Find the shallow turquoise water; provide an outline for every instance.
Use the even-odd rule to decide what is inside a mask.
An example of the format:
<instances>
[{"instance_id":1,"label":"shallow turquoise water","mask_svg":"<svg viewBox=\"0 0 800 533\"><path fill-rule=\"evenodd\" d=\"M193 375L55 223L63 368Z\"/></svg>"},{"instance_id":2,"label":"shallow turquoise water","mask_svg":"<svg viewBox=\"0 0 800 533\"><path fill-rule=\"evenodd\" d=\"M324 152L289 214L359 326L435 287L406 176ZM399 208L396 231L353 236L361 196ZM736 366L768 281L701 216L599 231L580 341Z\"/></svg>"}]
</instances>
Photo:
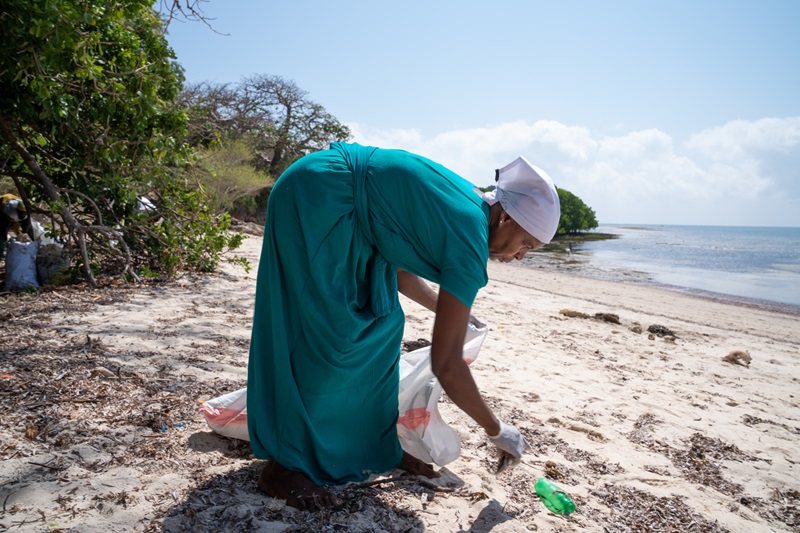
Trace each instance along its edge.
<instances>
[{"instance_id":1,"label":"shallow turquoise water","mask_svg":"<svg viewBox=\"0 0 800 533\"><path fill-rule=\"evenodd\" d=\"M601 226L597 231L616 234L620 238L573 245L572 254L550 263L577 274L610 279L621 279L721 297L778 303L800 308L800 228L687 226L618 224ZM547 260L534 257L525 261L533 266L539 265Z\"/></svg>"}]
</instances>

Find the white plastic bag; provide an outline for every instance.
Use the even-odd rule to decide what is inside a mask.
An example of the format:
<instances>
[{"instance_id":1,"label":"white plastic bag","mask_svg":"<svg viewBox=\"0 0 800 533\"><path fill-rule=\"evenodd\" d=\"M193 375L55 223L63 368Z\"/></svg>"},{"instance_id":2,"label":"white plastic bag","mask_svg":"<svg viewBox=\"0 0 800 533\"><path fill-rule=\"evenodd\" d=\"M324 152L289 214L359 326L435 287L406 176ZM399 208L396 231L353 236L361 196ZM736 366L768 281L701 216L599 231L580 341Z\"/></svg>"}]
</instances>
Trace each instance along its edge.
<instances>
[{"instance_id":1,"label":"white plastic bag","mask_svg":"<svg viewBox=\"0 0 800 533\"><path fill-rule=\"evenodd\" d=\"M37 280L36 260L38 249L38 242L32 242L23 243L14 239L10 239L7 244L6 267L6 289L9 291L16 291L28 289L39 289L39 284Z\"/></svg>"},{"instance_id":2,"label":"white plastic bag","mask_svg":"<svg viewBox=\"0 0 800 533\"><path fill-rule=\"evenodd\" d=\"M243 388L203 403L200 408L212 430L221 435L232 438L249 441L246 403L247 389Z\"/></svg>"},{"instance_id":3,"label":"white plastic bag","mask_svg":"<svg viewBox=\"0 0 800 533\"><path fill-rule=\"evenodd\" d=\"M400 379L398 401L399 416L397 426L398 436L403 450L423 461L443 466L455 460L460 455L460 440L457 432L444 422L437 409L442 389L431 368L430 346L401 355L400 364ZM247 422L246 392L244 388L204 402L200 408L212 431L224 436L249 441ZM478 328L469 323L462 355L469 365L476 359L488 331L488 327Z\"/></svg>"},{"instance_id":4,"label":"white plastic bag","mask_svg":"<svg viewBox=\"0 0 800 533\"><path fill-rule=\"evenodd\" d=\"M460 454L460 440L457 432L444 422L438 411L438 404L442 391L442 386L434 376L431 365L430 346L402 355L400 364L399 417L397 427L398 435L402 448L411 455L423 461L443 466L455 460ZM488 331L488 327L478 328L469 323L462 355L469 365L476 359Z\"/></svg>"}]
</instances>

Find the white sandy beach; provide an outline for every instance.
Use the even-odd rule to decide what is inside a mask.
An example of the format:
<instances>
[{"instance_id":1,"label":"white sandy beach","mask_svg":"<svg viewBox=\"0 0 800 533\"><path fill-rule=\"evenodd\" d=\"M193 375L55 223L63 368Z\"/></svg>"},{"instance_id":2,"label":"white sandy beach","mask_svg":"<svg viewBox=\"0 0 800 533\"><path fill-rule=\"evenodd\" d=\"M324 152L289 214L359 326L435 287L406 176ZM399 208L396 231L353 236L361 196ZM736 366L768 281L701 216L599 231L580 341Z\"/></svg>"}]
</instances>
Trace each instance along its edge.
<instances>
[{"instance_id":1,"label":"white sandy beach","mask_svg":"<svg viewBox=\"0 0 800 533\"><path fill-rule=\"evenodd\" d=\"M800 321L797 316L635 285L595 280L538 269L491 263L489 285L481 291L472 312L492 327L472 371L485 397L502 419L516 425L533 445L520 466L499 476L493 472L497 454L477 426L444 397L439 406L444 418L461 434L461 458L445 467L435 487L410 481L335 488L345 502L341 508L313 513L299 512L258 492L255 477L260 464L253 462L247 444L214 435L197 408L199 402L244 386L256 274L226 263L218 274L186 276L175 283L136 288L54 289L35 295L0 295L0 400L0 531L120 532L125 531L429 531L433 532L698 531L762 532L800 530ZM568 520L548 512L533 493L533 482L545 473L573 496L578 511ZM430 337L433 315L405 299L407 342ZM256 266L261 238L251 236L240 251ZM751 356L750 366L723 361L734 350ZM596 313L619 316L619 324L593 317Z\"/></svg>"}]
</instances>

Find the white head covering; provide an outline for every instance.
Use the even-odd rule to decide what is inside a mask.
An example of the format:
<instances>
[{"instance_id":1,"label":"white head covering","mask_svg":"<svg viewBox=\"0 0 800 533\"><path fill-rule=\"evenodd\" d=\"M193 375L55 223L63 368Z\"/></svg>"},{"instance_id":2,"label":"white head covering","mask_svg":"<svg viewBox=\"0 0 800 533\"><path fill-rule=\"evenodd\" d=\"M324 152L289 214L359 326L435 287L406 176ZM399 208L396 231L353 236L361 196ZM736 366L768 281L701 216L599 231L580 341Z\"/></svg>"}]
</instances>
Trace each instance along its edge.
<instances>
[{"instance_id":1,"label":"white head covering","mask_svg":"<svg viewBox=\"0 0 800 533\"><path fill-rule=\"evenodd\" d=\"M531 164L523 157L519 156L514 161L497 171L497 180L496 189L487 193L480 193L483 199L490 205L500 202L503 208L515 222L542 243L549 243L557 231L560 218L560 203L558 193L549 175L539 168Z\"/></svg>"}]
</instances>

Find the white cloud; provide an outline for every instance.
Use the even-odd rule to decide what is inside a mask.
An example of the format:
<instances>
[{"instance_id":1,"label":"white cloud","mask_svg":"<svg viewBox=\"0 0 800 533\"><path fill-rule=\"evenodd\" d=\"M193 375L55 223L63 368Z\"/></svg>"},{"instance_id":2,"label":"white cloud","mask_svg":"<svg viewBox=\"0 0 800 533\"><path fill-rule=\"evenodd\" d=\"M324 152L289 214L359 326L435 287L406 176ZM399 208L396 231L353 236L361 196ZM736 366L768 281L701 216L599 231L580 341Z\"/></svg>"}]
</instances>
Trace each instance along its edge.
<instances>
[{"instance_id":1,"label":"white cloud","mask_svg":"<svg viewBox=\"0 0 800 533\"><path fill-rule=\"evenodd\" d=\"M707 129L692 135L685 144L687 148L701 152L711 159L738 157L747 157L748 153L757 152L762 150L775 151L797 151L800 147L800 117L789 117L787 118L766 118L754 121L737 120L729 122L723 126Z\"/></svg>"},{"instance_id":2,"label":"white cloud","mask_svg":"<svg viewBox=\"0 0 800 533\"><path fill-rule=\"evenodd\" d=\"M487 127L444 132L427 139L417 130L372 130L360 124L351 124L355 142L382 147L400 148L426 156L447 166L479 186L492 183L494 170L521 154L550 173L557 185L576 194L595 210L601 222L622 222L727 225L800 225L800 209L775 209L800 196L800 116L781 119L739 120L696 133L677 148L669 134L656 129L641 130L610 137L594 138L588 129L552 121L529 123L518 121Z\"/></svg>"},{"instance_id":3,"label":"white cloud","mask_svg":"<svg viewBox=\"0 0 800 533\"><path fill-rule=\"evenodd\" d=\"M684 146L697 157L711 161L710 173L721 187L730 190L733 196L765 194L777 198L787 196L800 200L800 117L766 118L754 121L734 120L722 126L704 130L691 136Z\"/></svg>"}]
</instances>

